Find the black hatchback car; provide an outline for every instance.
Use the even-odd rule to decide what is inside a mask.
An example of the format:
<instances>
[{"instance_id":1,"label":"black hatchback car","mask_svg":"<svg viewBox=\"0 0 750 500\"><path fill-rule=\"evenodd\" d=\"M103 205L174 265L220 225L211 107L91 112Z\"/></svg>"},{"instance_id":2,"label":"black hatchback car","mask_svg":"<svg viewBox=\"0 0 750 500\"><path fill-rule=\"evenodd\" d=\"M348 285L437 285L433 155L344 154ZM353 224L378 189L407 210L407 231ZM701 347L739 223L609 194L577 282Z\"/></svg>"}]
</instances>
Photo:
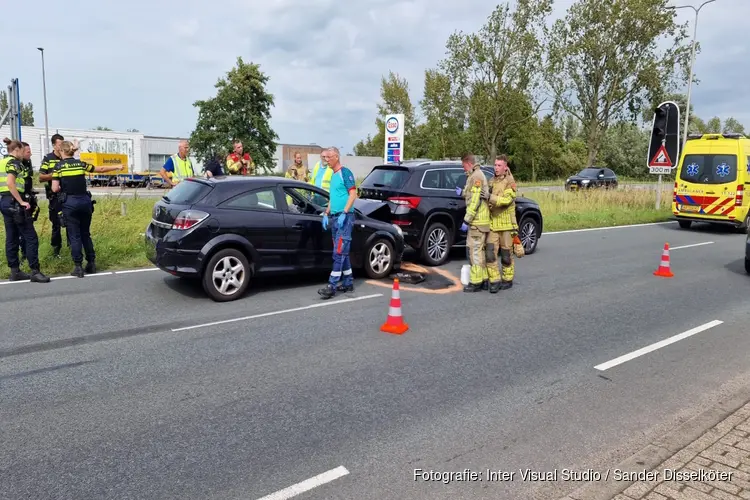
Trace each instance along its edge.
<instances>
[{"instance_id":1,"label":"black hatchback car","mask_svg":"<svg viewBox=\"0 0 750 500\"><path fill-rule=\"evenodd\" d=\"M565 189L571 191L599 187L607 189L613 189L618 187L618 180L616 174L610 168L590 167L582 170L577 174L566 179L565 185Z\"/></svg>"},{"instance_id":2,"label":"black hatchback car","mask_svg":"<svg viewBox=\"0 0 750 500\"><path fill-rule=\"evenodd\" d=\"M231 176L206 179L190 178L180 183L155 204L151 221L145 233L146 256L159 268L175 276L201 279L205 291L214 301L229 301L241 297L252 277L331 269L333 244L330 228L323 230L322 215L328 203L328 192L308 184L290 179L268 176L250 177ZM357 200L355 207L356 219L350 253L353 269L363 269L371 279L385 278L400 266L405 245L402 231L398 226L367 216L383 210L381 204Z\"/></svg>"},{"instance_id":3,"label":"black hatchback car","mask_svg":"<svg viewBox=\"0 0 750 500\"><path fill-rule=\"evenodd\" d=\"M467 177L460 162L451 161L415 161L376 166L360 185L359 194L361 198L388 202L390 209L391 221L402 228L407 245L419 251L423 260L430 265L441 265L448 259L451 248L455 246L466 246L466 235L459 230L467 208L463 197L457 196L454 189L458 186L463 187ZM532 200L520 196L516 197L516 213L519 226L519 236L523 244L526 254L532 254L536 249L543 230L543 217L538 204ZM490 167L481 167L489 181L494 175L494 169Z\"/></svg>"}]
</instances>

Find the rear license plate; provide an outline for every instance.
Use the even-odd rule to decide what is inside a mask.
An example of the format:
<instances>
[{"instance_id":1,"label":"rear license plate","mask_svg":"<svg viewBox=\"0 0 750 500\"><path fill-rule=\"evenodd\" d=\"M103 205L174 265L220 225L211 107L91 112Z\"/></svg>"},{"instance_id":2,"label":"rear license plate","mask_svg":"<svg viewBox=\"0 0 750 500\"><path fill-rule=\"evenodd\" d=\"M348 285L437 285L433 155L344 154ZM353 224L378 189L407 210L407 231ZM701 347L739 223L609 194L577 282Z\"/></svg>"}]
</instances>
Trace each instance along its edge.
<instances>
[{"instance_id":1,"label":"rear license plate","mask_svg":"<svg viewBox=\"0 0 750 500\"><path fill-rule=\"evenodd\" d=\"M692 213L696 213L700 212L701 207L700 206L690 205L682 205L681 207L681 211L684 212Z\"/></svg>"}]
</instances>

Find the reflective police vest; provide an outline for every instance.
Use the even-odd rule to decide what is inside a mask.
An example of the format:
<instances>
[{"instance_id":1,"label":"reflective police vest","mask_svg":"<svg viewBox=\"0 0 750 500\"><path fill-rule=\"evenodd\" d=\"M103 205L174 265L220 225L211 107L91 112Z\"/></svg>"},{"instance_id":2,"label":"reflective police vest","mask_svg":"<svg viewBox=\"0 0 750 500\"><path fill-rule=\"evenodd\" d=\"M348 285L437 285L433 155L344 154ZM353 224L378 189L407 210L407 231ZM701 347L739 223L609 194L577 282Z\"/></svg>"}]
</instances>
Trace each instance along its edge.
<instances>
[{"instance_id":1,"label":"reflective police vest","mask_svg":"<svg viewBox=\"0 0 750 500\"><path fill-rule=\"evenodd\" d=\"M317 175L321 167L326 169L326 170L323 176L322 183L321 187L325 190L330 192L330 184L333 173L333 169L330 167L322 167L319 160L315 165L314 169L310 178L309 183L316 185Z\"/></svg>"},{"instance_id":2,"label":"reflective police vest","mask_svg":"<svg viewBox=\"0 0 750 500\"><path fill-rule=\"evenodd\" d=\"M11 160L15 160L15 157L8 155L1 159L0 160L0 195L9 194L10 190L7 183L8 174L7 173L7 167ZM16 175L18 179L22 179L22 182L17 182L16 185L17 191L20 193L24 193L25 189L25 185L23 171L19 171Z\"/></svg>"},{"instance_id":3,"label":"reflective police vest","mask_svg":"<svg viewBox=\"0 0 750 500\"><path fill-rule=\"evenodd\" d=\"M184 160L179 157L180 156L176 154L171 156L172 161L174 169L172 177L174 181L179 182L186 178L194 176L194 171L189 157Z\"/></svg>"}]
</instances>

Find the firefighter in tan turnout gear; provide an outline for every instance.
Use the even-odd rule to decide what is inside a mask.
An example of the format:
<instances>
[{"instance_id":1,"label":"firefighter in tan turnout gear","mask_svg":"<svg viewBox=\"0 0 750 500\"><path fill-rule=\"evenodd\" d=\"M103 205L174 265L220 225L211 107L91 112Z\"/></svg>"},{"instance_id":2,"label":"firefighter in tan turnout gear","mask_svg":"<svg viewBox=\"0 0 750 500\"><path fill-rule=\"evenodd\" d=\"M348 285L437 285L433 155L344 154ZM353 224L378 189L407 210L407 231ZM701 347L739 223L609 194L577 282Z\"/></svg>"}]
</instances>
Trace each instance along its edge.
<instances>
[{"instance_id":1,"label":"firefighter in tan turnout gear","mask_svg":"<svg viewBox=\"0 0 750 500\"><path fill-rule=\"evenodd\" d=\"M464 287L464 292L477 292L482 290L488 276L485 257L487 236L490 232L490 221L487 197L489 192L487 180L479 165L475 164L474 155L465 155L462 159L462 165L468 177L464 188L457 187L455 192L466 200L466 213L460 230L467 233L467 245L470 264L470 283Z\"/></svg>"},{"instance_id":2,"label":"firefighter in tan turnout gear","mask_svg":"<svg viewBox=\"0 0 750 500\"><path fill-rule=\"evenodd\" d=\"M494 164L495 176L490 183L489 197L490 227L491 231L487 240L487 266L489 278L489 292L494 293L512 287L514 275L513 245L517 224L515 215L516 183L508 168L506 155L497 156ZM498 263L498 254L499 252L502 272Z\"/></svg>"}]
</instances>

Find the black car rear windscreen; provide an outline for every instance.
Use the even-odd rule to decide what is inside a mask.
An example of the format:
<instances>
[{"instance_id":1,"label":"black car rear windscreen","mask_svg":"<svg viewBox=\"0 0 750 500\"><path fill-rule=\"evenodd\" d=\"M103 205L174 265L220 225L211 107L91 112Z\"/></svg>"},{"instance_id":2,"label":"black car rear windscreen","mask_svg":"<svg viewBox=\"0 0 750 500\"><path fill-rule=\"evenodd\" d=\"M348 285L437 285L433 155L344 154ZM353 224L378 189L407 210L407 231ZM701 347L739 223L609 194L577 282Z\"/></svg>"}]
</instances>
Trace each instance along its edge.
<instances>
[{"instance_id":1,"label":"black car rear windscreen","mask_svg":"<svg viewBox=\"0 0 750 500\"><path fill-rule=\"evenodd\" d=\"M379 189L386 188L392 191L398 191L402 189L409 177L409 171L403 168L386 166L376 167L364 180L361 185L362 188Z\"/></svg>"},{"instance_id":2,"label":"black car rear windscreen","mask_svg":"<svg viewBox=\"0 0 750 500\"><path fill-rule=\"evenodd\" d=\"M165 197L170 203L182 205L190 205L196 203L206 196L211 191L212 187L200 182L186 180L181 182L168 193Z\"/></svg>"}]
</instances>

